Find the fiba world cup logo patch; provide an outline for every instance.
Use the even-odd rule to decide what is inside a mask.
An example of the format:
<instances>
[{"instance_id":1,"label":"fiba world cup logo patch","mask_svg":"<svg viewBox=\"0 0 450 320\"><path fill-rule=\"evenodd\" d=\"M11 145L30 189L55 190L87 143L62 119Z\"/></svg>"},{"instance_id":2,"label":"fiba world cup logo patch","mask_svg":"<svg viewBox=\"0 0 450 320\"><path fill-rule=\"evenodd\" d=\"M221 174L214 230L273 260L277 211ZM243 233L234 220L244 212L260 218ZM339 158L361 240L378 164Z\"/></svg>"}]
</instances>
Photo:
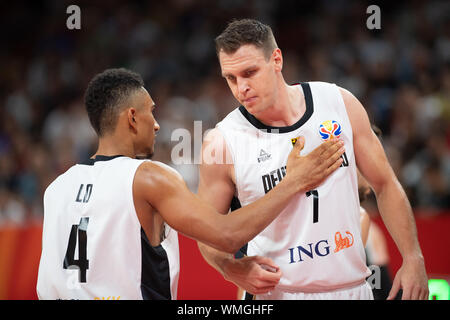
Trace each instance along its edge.
<instances>
[{"instance_id":1,"label":"fiba world cup logo patch","mask_svg":"<svg viewBox=\"0 0 450 320\"><path fill-rule=\"evenodd\" d=\"M326 141L332 139L339 138L342 132L342 130L341 126L337 121L333 120L329 120L322 122L319 127L319 133L322 139L322 140Z\"/></svg>"}]
</instances>

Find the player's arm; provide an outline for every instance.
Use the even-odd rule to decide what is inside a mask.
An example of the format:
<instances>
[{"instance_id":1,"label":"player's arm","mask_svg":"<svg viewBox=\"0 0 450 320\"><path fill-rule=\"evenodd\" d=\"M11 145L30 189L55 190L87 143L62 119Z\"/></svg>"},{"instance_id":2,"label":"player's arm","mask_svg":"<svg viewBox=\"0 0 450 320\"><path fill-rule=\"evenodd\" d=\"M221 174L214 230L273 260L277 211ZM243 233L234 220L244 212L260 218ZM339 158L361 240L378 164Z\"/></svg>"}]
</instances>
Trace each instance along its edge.
<instances>
[{"instance_id":1,"label":"player's arm","mask_svg":"<svg viewBox=\"0 0 450 320\"><path fill-rule=\"evenodd\" d=\"M235 186L232 180L231 175L234 169L229 151L224 138L218 129L214 128L206 135L202 145L202 161L199 167L199 184L197 193L200 199L211 205L219 214L227 214L229 210L232 198L235 192ZM227 275L225 271L225 266L234 261L234 255L226 252L220 251L203 243L198 241L198 247L205 260L218 271L227 279Z\"/></svg>"},{"instance_id":2,"label":"player's arm","mask_svg":"<svg viewBox=\"0 0 450 320\"><path fill-rule=\"evenodd\" d=\"M146 162L139 166L135 176L134 183L135 197L143 197L163 218L171 227L190 237L203 242L218 249L231 253L235 252L244 244L263 230L280 212L295 193L311 189L311 182L304 178L312 174L319 177L327 176L337 168L341 162L339 158L343 151L343 147L337 143L329 143L319 151L312 165L309 160L309 156L304 157L299 155L302 143L297 143L294 147L288 158L286 177L273 189L262 198L252 204L226 215L217 214L215 209L190 192L183 180L166 168L151 162Z\"/></svg>"},{"instance_id":3,"label":"player's arm","mask_svg":"<svg viewBox=\"0 0 450 320\"><path fill-rule=\"evenodd\" d=\"M410 204L402 187L396 177L387 159L381 143L373 132L366 112L363 106L351 93L344 89L340 89L353 130L353 140L356 162L359 169L372 187L376 196L379 210L386 227L394 240L403 258L403 264L396 277L389 298L393 298L401 286L403 290L403 299L424 299L428 298L427 278L424 263L424 259L419 245L414 217Z\"/></svg>"},{"instance_id":4,"label":"player's arm","mask_svg":"<svg viewBox=\"0 0 450 320\"><path fill-rule=\"evenodd\" d=\"M201 199L210 204L221 214L228 214L232 198L235 193L235 185L232 177L234 169L229 151L222 135L216 127L210 131L206 136L202 145L202 150L203 160L199 167L199 180L198 195ZM230 281L247 291L253 294L261 294L273 289L278 283L281 277L281 272L271 259L259 256L245 257L241 259L235 259L233 254L218 250L198 241L198 246L201 253L205 260L223 276L226 280ZM260 266L263 264L275 268L276 272L271 272L267 271ZM208 161L213 158L219 161Z\"/></svg>"}]
</instances>

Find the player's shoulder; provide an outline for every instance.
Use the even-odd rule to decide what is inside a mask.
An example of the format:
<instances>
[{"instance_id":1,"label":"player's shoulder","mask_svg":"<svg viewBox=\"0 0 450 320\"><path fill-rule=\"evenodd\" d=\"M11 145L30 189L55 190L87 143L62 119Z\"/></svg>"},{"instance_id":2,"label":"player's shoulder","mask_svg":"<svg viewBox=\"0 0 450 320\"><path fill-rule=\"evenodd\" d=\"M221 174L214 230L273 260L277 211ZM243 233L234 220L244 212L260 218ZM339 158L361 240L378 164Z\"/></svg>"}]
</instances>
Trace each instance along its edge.
<instances>
[{"instance_id":1,"label":"player's shoulder","mask_svg":"<svg viewBox=\"0 0 450 320\"><path fill-rule=\"evenodd\" d=\"M156 200L155 195L160 199L178 192L185 184L184 180L180 174L177 171L166 164L157 161L145 160L139 166L136 171L133 182L133 195L134 199L145 199L151 203Z\"/></svg>"},{"instance_id":2,"label":"player's shoulder","mask_svg":"<svg viewBox=\"0 0 450 320\"><path fill-rule=\"evenodd\" d=\"M215 144L220 143L225 141L224 138L224 136L222 132L219 128L220 127L216 127L214 128L209 130L205 135L203 142L205 144Z\"/></svg>"},{"instance_id":3,"label":"player's shoulder","mask_svg":"<svg viewBox=\"0 0 450 320\"><path fill-rule=\"evenodd\" d=\"M44 198L48 197L49 194L57 192L63 188L61 188L65 183L66 181L70 181L73 174L75 174L76 169L77 165L74 165L68 169L63 173L56 177L46 188L44 192Z\"/></svg>"},{"instance_id":4,"label":"player's shoulder","mask_svg":"<svg viewBox=\"0 0 450 320\"><path fill-rule=\"evenodd\" d=\"M344 91L351 93L349 90L343 87L336 83L323 81L307 81L309 82L304 82L310 85L312 87L321 88L325 88Z\"/></svg>"},{"instance_id":5,"label":"player's shoulder","mask_svg":"<svg viewBox=\"0 0 450 320\"><path fill-rule=\"evenodd\" d=\"M218 169L222 169L222 165L227 164L233 164L233 157L228 145L224 132L220 128L216 127L216 128L210 130L205 136L202 146L202 161L200 167L207 165L221 165L216 168Z\"/></svg>"},{"instance_id":6,"label":"player's shoulder","mask_svg":"<svg viewBox=\"0 0 450 320\"><path fill-rule=\"evenodd\" d=\"M243 106L239 106L227 114L221 121L217 123L216 128L219 128L223 130L226 129L234 129L232 128L238 127L243 124L245 124L244 117L241 110L242 110Z\"/></svg>"},{"instance_id":7,"label":"player's shoulder","mask_svg":"<svg viewBox=\"0 0 450 320\"><path fill-rule=\"evenodd\" d=\"M330 90L335 91L339 89L339 87L337 84L329 82L321 81L310 81L308 82L307 82L310 86L312 90Z\"/></svg>"},{"instance_id":8,"label":"player's shoulder","mask_svg":"<svg viewBox=\"0 0 450 320\"><path fill-rule=\"evenodd\" d=\"M161 168L161 169L171 173L178 177L179 179L183 179L180 173L174 168L162 162L156 161L152 161L154 164L155 165Z\"/></svg>"},{"instance_id":9,"label":"player's shoulder","mask_svg":"<svg viewBox=\"0 0 450 320\"><path fill-rule=\"evenodd\" d=\"M310 81L312 82L308 82L313 88L325 90L331 90L335 92L340 94L344 99L355 99L355 96L347 89L335 83L319 81Z\"/></svg>"},{"instance_id":10,"label":"player's shoulder","mask_svg":"<svg viewBox=\"0 0 450 320\"><path fill-rule=\"evenodd\" d=\"M136 174L139 175L149 175L152 177L156 177L156 175L167 175L174 176L179 179L183 180L182 176L181 175L177 170L162 162L150 160L144 160L139 166Z\"/></svg>"},{"instance_id":11,"label":"player's shoulder","mask_svg":"<svg viewBox=\"0 0 450 320\"><path fill-rule=\"evenodd\" d=\"M312 90L321 93L333 93L329 97L333 97L337 94L342 102L344 103L347 108L352 105L358 102L357 98L347 89L338 85L338 84L334 83L319 81L312 81L307 83L309 83L312 89Z\"/></svg>"}]
</instances>

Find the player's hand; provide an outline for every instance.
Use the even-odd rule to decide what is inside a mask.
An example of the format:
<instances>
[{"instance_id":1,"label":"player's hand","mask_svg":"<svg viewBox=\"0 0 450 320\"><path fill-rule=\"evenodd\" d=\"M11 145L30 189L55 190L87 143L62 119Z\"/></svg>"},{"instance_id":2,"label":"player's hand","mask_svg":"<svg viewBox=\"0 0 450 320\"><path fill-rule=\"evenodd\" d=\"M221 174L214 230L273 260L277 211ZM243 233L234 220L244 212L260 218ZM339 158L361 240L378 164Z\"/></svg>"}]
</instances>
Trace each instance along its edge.
<instances>
[{"instance_id":1,"label":"player's hand","mask_svg":"<svg viewBox=\"0 0 450 320\"><path fill-rule=\"evenodd\" d=\"M287 177L293 179L295 186L299 189L297 190L305 192L315 188L319 185L343 163L341 156L345 151L343 141L336 139L332 139L325 142L320 145L312 151L307 156L301 156L300 152L304 147L305 141L304 137L299 137L296 142L288 158L286 170L287 170Z\"/></svg>"},{"instance_id":2,"label":"player's hand","mask_svg":"<svg viewBox=\"0 0 450 320\"><path fill-rule=\"evenodd\" d=\"M414 259L404 260L402 265L395 277L393 283L391 290L387 299L391 300L395 298L400 288L402 289L402 300L427 300L429 296L428 281L424 264L423 259L418 258Z\"/></svg>"},{"instance_id":3,"label":"player's hand","mask_svg":"<svg viewBox=\"0 0 450 320\"><path fill-rule=\"evenodd\" d=\"M225 279L234 283L239 287L252 294L263 294L273 290L280 280L282 275L280 268L269 258L258 256L247 256L240 259L235 259L231 260L225 265L223 270Z\"/></svg>"}]
</instances>

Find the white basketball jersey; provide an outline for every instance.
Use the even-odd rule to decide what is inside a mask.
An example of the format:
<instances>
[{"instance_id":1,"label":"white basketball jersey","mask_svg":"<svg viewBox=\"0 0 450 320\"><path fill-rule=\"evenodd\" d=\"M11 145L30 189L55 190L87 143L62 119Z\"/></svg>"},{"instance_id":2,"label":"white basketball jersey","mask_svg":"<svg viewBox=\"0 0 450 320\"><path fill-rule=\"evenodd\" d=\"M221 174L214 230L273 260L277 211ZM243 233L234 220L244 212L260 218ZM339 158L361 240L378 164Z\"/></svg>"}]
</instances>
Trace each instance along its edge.
<instances>
[{"instance_id":1,"label":"white basketball jersey","mask_svg":"<svg viewBox=\"0 0 450 320\"><path fill-rule=\"evenodd\" d=\"M42 251L38 275L37 292L40 299L84 299L119 300L130 299L176 299L179 270L179 253L177 232L166 225L165 234L166 238L158 247L151 246L139 222L134 205L132 189L135 172L144 160L137 160L122 156L111 157L97 156L95 160L90 159L85 163L75 165L59 177L46 189L44 197L44 219L42 241Z\"/></svg>"},{"instance_id":2,"label":"white basketball jersey","mask_svg":"<svg viewBox=\"0 0 450 320\"><path fill-rule=\"evenodd\" d=\"M317 188L295 196L276 219L247 245L247 254L269 257L281 268L283 275L277 288L281 290L297 292L322 292L351 286L362 283L371 274L365 263L365 255L361 237L359 202L356 168L353 146L353 133L339 89L336 85L322 82L309 82L296 86L304 93L306 105L305 115L296 123L287 127L274 127L266 126L250 114L241 106L230 113L217 127L223 135L233 160L236 182L236 195L243 207L262 197L281 181L286 173L286 165L288 156L293 147L291 139L300 136L305 137L305 145L301 154L306 155L328 138L338 137L345 142L345 152L342 165Z\"/></svg>"}]
</instances>

